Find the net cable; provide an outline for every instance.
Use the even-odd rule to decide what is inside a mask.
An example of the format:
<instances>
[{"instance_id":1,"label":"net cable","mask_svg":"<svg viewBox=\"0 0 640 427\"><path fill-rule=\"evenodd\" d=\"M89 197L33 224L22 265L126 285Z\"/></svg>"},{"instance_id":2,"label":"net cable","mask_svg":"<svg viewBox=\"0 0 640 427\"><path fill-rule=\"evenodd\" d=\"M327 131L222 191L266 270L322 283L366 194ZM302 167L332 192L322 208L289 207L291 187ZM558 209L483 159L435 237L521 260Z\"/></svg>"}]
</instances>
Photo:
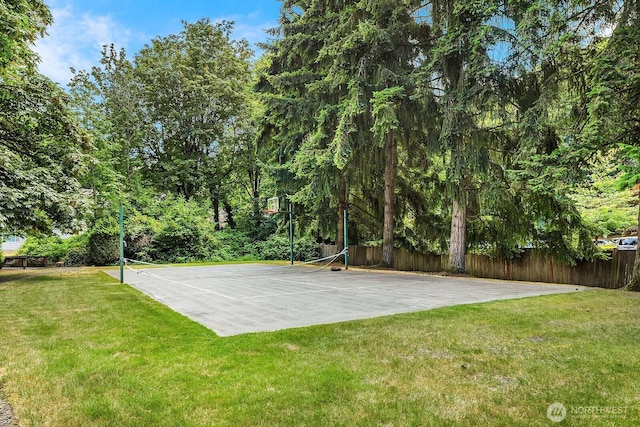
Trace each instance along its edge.
<instances>
[{"instance_id":1,"label":"net cable","mask_svg":"<svg viewBox=\"0 0 640 427\"><path fill-rule=\"evenodd\" d=\"M320 263L325 263L317 268L300 271L307 274L315 273L323 270L334 262L340 257L348 253L348 249L346 248L336 254L304 262L299 262L292 265L283 265L260 268L255 268L248 271L239 269L230 269L208 270L209 276L190 276L191 279L215 278L215 275L220 275L246 277L282 272L288 269ZM139 274L144 274L158 279L182 284L182 281L165 278L151 272L157 269L174 269L177 271L185 267L168 264L162 264L147 262L130 258L124 258L124 266L129 270ZM143 268L133 268L137 265ZM260 264L257 260L256 264Z\"/></svg>"}]
</instances>

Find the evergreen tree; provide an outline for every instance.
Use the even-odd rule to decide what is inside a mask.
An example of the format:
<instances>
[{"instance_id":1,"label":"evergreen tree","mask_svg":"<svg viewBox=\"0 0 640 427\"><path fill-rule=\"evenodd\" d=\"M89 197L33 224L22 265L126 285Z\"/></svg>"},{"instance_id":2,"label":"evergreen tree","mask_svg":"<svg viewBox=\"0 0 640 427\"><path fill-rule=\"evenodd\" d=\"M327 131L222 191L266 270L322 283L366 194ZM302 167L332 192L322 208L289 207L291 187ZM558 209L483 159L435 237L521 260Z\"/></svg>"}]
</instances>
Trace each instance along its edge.
<instances>
[{"instance_id":1,"label":"evergreen tree","mask_svg":"<svg viewBox=\"0 0 640 427\"><path fill-rule=\"evenodd\" d=\"M335 28L335 15L332 19L332 1L286 1L283 5L278 28L272 31L278 38L266 46L269 63L258 84L266 114L261 124L260 145L270 153L269 172L275 181L279 197L289 196L298 205L297 218L306 216L306 211L314 219L306 223L306 228L315 228L317 232L332 234L336 231L335 201L339 173L327 151L327 140L333 133L332 129L335 125L335 92L322 85L321 81L327 72L327 61L319 59L319 53L331 31Z\"/></svg>"},{"instance_id":2,"label":"evergreen tree","mask_svg":"<svg viewBox=\"0 0 640 427\"><path fill-rule=\"evenodd\" d=\"M416 25L410 13L410 2L379 1L375 2L291 1L285 3L281 20L282 39L273 44L273 65L268 82L279 97L271 97L274 135L284 141L297 141L290 151L288 169L306 182L295 198L311 207L317 213L322 209L338 209L336 237L339 247L342 241L342 213L347 206L347 187L356 188L373 179L384 201L384 264L392 265L398 140L409 141L408 134L415 129L415 108L411 108L411 86L409 77L418 54L417 44L412 39Z\"/></svg>"},{"instance_id":3,"label":"evergreen tree","mask_svg":"<svg viewBox=\"0 0 640 427\"><path fill-rule=\"evenodd\" d=\"M393 263L393 253L397 214L396 203L399 146L405 148L415 140L419 129L418 120L421 110L414 97L415 88L411 77L420 53L421 33L411 11L420 3L415 1L380 1L356 1L341 17L340 25L327 44L324 51L334 59L328 80L349 87L349 95L340 105L338 127L334 139L336 164L340 167L352 162L364 173L380 173L370 169L368 165L380 167L383 199L383 265L391 267Z\"/></svg>"},{"instance_id":4,"label":"evergreen tree","mask_svg":"<svg viewBox=\"0 0 640 427\"><path fill-rule=\"evenodd\" d=\"M478 189L482 187L491 162L489 151L500 139L501 127L496 125L495 105L499 104L501 82L504 78L502 70L490 53L500 44L509 39L508 31L498 25L505 12L504 4L498 1L470 2L457 1L449 2L431 2L427 19L430 28L431 48L424 51L424 61L422 69L423 87L434 92L438 100L442 123L440 129L439 141L444 155L448 162L446 179L452 207L451 214L450 254L449 261L451 270L462 272L466 270L465 259L467 244L467 226L468 208L475 200Z\"/></svg>"},{"instance_id":5,"label":"evergreen tree","mask_svg":"<svg viewBox=\"0 0 640 427\"><path fill-rule=\"evenodd\" d=\"M591 152L616 148L621 144L626 155L624 184L628 187L639 183L637 148L640 147L640 3L636 0L624 0L621 5L617 2L602 1L597 3L599 9L594 13L612 32L609 37L598 38L591 58L587 91L588 120L583 133L586 143L585 152ZM632 276L628 284L629 289L640 291L640 251L637 251ZM640 228L640 210L638 216L638 225Z\"/></svg>"},{"instance_id":6,"label":"evergreen tree","mask_svg":"<svg viewBox=\"0 0 640 427\"><path fill-rule=\"evenodd\" d=\"M602 146L589 136L588 114L584 107L588 85L587 72L590 59L594 51L594 42L601 38L602 24L614 16L613 10L602 2L586 5L580 2L567 1L558 3L540 1L537 8L523 9L516 15L518 56L521 65L517 66L509 85L510 96L515 107L515 137L517 141L517 152L510 167L514 185L521 188L520 203L525 221L517 229L525 230L526 222L530 224L528 234L536 247L546 250L569 263L574 263L576 259L590 259L598 255L591 239L598 233L586 224L569 195L584 182L593 164L593 157Z\"/></svg>"}]
</instances>

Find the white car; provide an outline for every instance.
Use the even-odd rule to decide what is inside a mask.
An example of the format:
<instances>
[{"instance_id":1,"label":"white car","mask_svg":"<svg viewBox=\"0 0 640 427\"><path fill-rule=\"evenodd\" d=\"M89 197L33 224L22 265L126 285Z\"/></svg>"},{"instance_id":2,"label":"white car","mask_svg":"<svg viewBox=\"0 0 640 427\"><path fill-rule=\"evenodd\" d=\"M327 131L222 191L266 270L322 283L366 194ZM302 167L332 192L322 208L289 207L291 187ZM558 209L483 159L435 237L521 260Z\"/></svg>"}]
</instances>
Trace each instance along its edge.
<instances>
[{"instance_id":1,"label":"white car","mask_svg":"<svg viewBox=\"0 0 640 427\"><path fill-rule=\"evenodd\" d=\"M619 240L617 248L620 251L629 251L634 250L634 252L637 248L637 237L626 237Z\"/></svg>"}]
</instances>

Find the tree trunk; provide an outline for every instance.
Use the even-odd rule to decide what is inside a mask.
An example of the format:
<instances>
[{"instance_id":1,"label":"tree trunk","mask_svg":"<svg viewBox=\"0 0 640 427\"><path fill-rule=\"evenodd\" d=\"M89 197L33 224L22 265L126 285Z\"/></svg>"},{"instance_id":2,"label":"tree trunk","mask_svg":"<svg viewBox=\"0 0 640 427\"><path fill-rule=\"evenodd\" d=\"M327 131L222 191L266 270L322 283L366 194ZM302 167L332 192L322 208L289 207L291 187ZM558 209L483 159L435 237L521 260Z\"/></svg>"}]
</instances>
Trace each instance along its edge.
<instances>
[{"instance_id":1,"label":"tree trunk","mask_svg":"<svg viewBox=\"0 0 640 427\"><path fill-rule=\"evenodd\" d=\"M344 212L347 208L348 204L347 200L346 187L346 180L342 171L340 171L339 193L338 216L337 230L336 241L337 250L338 252L344 249Z\"/></svg>"},{"instance_id":2,"label":"tree trunk","mask_svg":"<svg viewBox=\"0 0 640 427\"><path fill-rule=\"evenodd\" d=\"M453 199L452 219L451 226L450 244L449 265L451 271L461 273L466 272L466 265L465 261L466 249L466 204L463 192L465 190L461 190L460 195L460 200Z\"/></svg>"},{"instance_id":3,"label":"tree trunk","mask_svg":"<svg viewBox=\"0 0 640 427\"><path fill-rule=\"evenodd\" d=\"M223 207L226 213L226 216L227 226L231 228L231 229L235 229L236 225L234 217L232 208L229 202L225 198L223 201Z\"/></svg>"},{"instance_id":4,"label":"tree trunk","mask_svg":"<svg viewBox=\"0 0 640 427\"><path fill-rule=\"evenodd\" d=\"M384 219L382 264L386 267L393 267L394 227L395 205L395 178L397 158L397 149L393 133L389 132L386 139L385 148L385 161L386 159L384 174Z\"/></svg>"},{"instance_id":5,"label":"tree trunk","mask_svg":"<svg viewBox=\"0 0 640 427\"><path fill-rule=\"evenodd\" d=\"M638 245L636 251L635 259L631 277L626 286L626 289L632 291L640 292L640 245ZM638 213L638 231L637 235L640 235L640 188L637 196L639 196Z\"/></svg>"},{"instance_id":6,"label":"tree trunk","mask_svg":"<svg viewBox=\"0 0 640 427\"><path fill-rule=\"evenodd\" d=\"M257 166L253 165L248 169L248 173L251 189L252 198L256 199L260 197L260 172Z\"/></svg>"},{"instance_id":7,"label":"tree trunk","mask_svg":"<svg viewBox=\"0 0 640 427\"><path fill-rule=\"evenodd\" d=\"M219 211L220 202L218 197L214 196L212 199L213 210L214 210L215 227L216 231L221 229L220 224L220 209Z\"/></svg>"}]
</instances>

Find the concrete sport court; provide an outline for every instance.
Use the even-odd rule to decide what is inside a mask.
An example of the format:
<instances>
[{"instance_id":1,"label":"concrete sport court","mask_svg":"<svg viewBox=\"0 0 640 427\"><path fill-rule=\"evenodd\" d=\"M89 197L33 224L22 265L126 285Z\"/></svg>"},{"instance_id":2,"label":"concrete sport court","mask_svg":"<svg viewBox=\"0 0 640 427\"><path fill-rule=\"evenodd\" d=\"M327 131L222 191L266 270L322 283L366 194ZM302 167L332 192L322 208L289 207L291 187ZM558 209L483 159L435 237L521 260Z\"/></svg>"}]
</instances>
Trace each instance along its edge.
<instances>
[{"instance_id":1,"label":"concrete sport court","mask_svg":"<svg viewBox=\"0 0 640 427\"><path fill-rule=\"evenodd\" d=\"M221 336L270 331L419 311L440 307L559 293L582 291L584 287L572 285L558 285L438 276L413 273L372 271L352 268L340 271L308 266L278 266L262 264L241 264L233 265L186 267L160 267L133 269L125 269L124 282L178 312L211 329ZM119 270L108 270L108 274L119 279Z\"/></svg>"}]
</instances>

